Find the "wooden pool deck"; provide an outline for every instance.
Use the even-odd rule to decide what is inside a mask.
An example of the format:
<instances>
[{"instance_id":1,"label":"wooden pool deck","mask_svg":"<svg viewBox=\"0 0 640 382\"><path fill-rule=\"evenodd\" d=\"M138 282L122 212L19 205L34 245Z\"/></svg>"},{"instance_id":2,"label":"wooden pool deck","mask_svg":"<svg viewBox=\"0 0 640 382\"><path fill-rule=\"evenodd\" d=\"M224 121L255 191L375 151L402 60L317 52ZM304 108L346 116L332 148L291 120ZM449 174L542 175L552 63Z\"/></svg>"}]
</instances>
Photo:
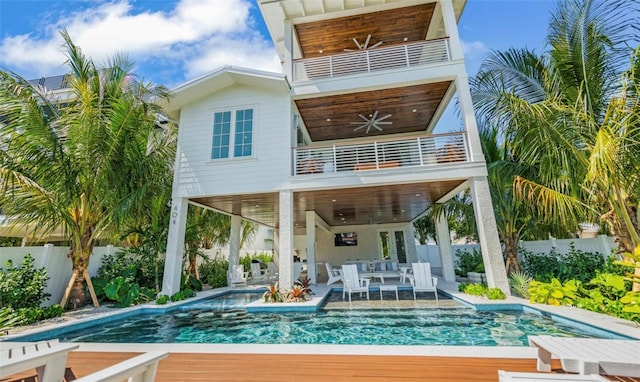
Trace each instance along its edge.
<instances>
[{"instance_id":1,"label":"wooden pool deck","mask_svg":"<svg viewBox=\"0 0 640 382\"><path fill-rule=\"evenodd\" d=\"M493 358L400 356L391 355L341 355L289 354L217 354L195 353L170 353L169 357L160 361L156 381L161 382L186 381L253 381L257 382L284 381L329 381L333 382L350 381L364 381L375 382L390 381L417 382L498 381L497 370L502 369L512 371L536 372L536 363L535 359L515 359ZM71 380L109 366L139 354L132 352L97 352L75 351L70 353L67 365L67 377ZM7 382L21 381L36 382L35 370L10 377ZM640 378L620 378L608 376L611 381L640 382ZM560 363L554 363L554 367L558 368Z\"/></svg>"}]
</instances>

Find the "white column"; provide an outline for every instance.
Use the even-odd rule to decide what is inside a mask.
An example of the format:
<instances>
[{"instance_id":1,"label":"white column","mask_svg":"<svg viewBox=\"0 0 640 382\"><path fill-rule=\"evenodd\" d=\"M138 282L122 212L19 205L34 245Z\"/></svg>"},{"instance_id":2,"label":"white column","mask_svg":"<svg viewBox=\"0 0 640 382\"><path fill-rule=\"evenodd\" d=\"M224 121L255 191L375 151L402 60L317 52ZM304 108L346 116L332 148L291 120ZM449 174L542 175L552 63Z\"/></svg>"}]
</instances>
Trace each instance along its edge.
<instances>
[{"instance_id":1,"label":"white column","mask_svg":"<svg viewBox=\"0 0 640 382\"><path fill-rule=\"evenodd\" d=\"M487 177L475 177L471 179L471 192L478 233L488 286L491 288L495 287L500 288L508 297L510 294L510 289L508 281L496 223L491 198Z\"/></svg>"},{"instance_id":2,"label":"white column","mask_svg":"<svg viewBox=\"0 0 640 382\"><path fill-rule=\"evenodd\" d=\"M458 76L455 81L461 118L467 133L470 156L471 161L483 162L485 161L480 141L478 129L467 77Z\"/></svg>"},{"instance_id":3,"label":"white column","mask_svg":"<svg viewBox=\"0 0 640 382\"><path fill-rule=\"evenodd\" d=\"M293 74L293 51L294 53L293 44L293 27L291 21L285 19L284 26L284 48L283 55L284 55L282 64L283 66L283 74L287 77L290 82L294 81Z\"/></svg>"},{"instance_id":4,"label":"white column","mask_svg":"<svg viewBox=\"0 0 640 382\"><path fill-rule=\"evenodd\" d=\"M447 219L445 214L443 213L438 218L436 222L436 232L443 277L445 281L455 282L455 275L450 235Z\"/></svg>"},{"instance_id":5,"label":"white column","mask_svg":"<svg viewBox=\"0 0 640 382\"><path fill-rule=\"evenodd\" d=\"M232 267L239 264L240 253L241 231L241 220L240 216L236 215L231 215L230 233L229 242L229 271L231 271ZM230 285L230 277L228 271L227 276L227 284ZM246 272L250 270L245 269Z\"/></svg>"},{"instance_id":6,"label":"white column","mask_svg":"<svg viewBox=\"0 0 640 382\"><path fill-rule=\"evenodd\" d=\"M316 226L315 222L316 216L315 211L306 211L306 243L307 265L307 273L311 283L316 284L317 273L316 266L316 255L315 251L316 237Z\"/></svg>"},{"instance_id":7,"label":"white column","mask_svg":"<svg viewBox=\"0 0 640 382\"><path fill-rule=\"evenodd\" d=\"M161 294L170 296L176 293L180 290L180 282L182 271L182 264L184 249L184 239L186 226L188 206L188 199L174 197L171 203L171 212L166 252L162 290Z\"/></svg>"},{"instance_id":8,"label":"white column","mask_svg":"<svg viewBox=\"0 0 640 382\"><path fill-rule=\"evenodd\" d=\"M278 242L279 248L279 286L282 288L290 288L293 284L293 234L293 192L290 190L283 190L279 192L279 238Z\"/></svg>"},{"instance_id":9,"label":"white column","mask_svg":"<svg viewBox=\"0 0 640 382\"><path fill-rule=\"evenodd\" d=\"M445 31L445 33L449 39L449 47L452 60L459 60L463 59L463 53L458 32L458 28L453 5L451 0L440 0L439 2L442 13Z\"/></svg>"}]
</instances>

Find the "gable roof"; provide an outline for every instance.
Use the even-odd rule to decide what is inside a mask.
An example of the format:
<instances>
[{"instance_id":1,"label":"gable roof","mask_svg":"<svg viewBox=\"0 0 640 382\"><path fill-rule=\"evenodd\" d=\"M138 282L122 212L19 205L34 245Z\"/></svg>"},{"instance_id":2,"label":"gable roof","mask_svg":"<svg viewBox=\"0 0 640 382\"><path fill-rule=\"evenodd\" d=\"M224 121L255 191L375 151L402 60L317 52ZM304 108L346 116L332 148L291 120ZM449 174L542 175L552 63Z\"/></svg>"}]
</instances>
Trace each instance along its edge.
<instances>
[{"instance_id":1,"label":"gable roof","mask_svg":"<svg viewBox=\"0 0 640 382\"><path fill-rule=\"evenodd\" d=\"M277 92L289 93L290 89L288 82L283 74L231 66L223 66L211 72L182 84L171 90L171 95L169 100L158 100L156 103L162 107L164 111L173 117L178 115L183 106L208 95L213 94L225 88L236 85L243 85L271 90Z\"/></svg>"}]
</instances>

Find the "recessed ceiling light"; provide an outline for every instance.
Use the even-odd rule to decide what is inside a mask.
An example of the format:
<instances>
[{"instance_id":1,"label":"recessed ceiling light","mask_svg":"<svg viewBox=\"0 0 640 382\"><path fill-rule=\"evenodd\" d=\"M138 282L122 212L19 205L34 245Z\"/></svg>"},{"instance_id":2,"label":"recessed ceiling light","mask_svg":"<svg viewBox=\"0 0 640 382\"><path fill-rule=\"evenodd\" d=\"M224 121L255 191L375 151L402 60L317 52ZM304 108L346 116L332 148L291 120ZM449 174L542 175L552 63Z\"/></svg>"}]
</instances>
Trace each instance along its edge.
<instances>
[{"instance_id":1,"label":"recessed ceiling light","mask_svg":"<svg viewBox=\"0 0 640 382\"><path fill-rule=\"evenodd\" d=\"M318 53L322 54L323 52L322 48L321 50L318 50ZM406 41L406 40L405 39L405 41Z\"/></svg>"},{"instance_id":2,"label":"recessed ceiling light","mask_svg":"<svg viewBox=\"0 0 640 382\"><path fill-rule=\"evenodd\" d=\"M346 219L343 217L340 219L343 221Z\"/></svg>"},{"instance_id":3,"label":"recessed ceiling light","mask_svg":"<svg viewBox=\"0 0 640 382\"><path fill-rule=\"evenodd\" d=\"M336 202L336 199L332 199L332 202Z\"/></svg>"},{"instance_id":4,"label":"recessed ceiling light","mask_svg":"<svg viewBox=\"0 0 640 382\"><path fill-rule=\"evenodd\" d=\"M418 197L421 195L418 193L416 193L415 196Z\"/></svg>"},{"instance_id":5,"label":"recessed ceiling light","mask_svg":"<svg viewBox=\"0 0 640 382\"><path fill-rule=\"evenodd\" d=\"M406 211L403 209L400 211L403 213Z\"/></svg>"},{"instance_id":6,"label":"recessed ceiling light","mask_svg":"<svg viewBox=\"0 0 640 382\"><path fill-rule=\"evenodd\" d=\"M331 118L327 118L326 121L329 122L331 121Z\"/></svg>"},{"instance_id":7,"label":"recessed ceiling light","mask_svg":"<svg viewBox=\"0 0 640 382\"><path fill-rule=\"evenodd\" d=\"M413 109L412 111L413 113L417 112L417 109Z\"/></svg>"},{"instance_id":8,"label":"recessed ceiling light","mask_svg":"<svg viewBox=\"0 0 640 382\"><path fill-rule=\"evenodd\" d=\"M403 40L406 42L407 40L408 42L408 38L406 36Z\"/></svg>"},{"instance_id":9,"label":"recessed ceiling light","mask_svg":"<svg viewBox=\"0 0 640 382\"><path fill-rule=\"evenodd\" d=\"M260 207L260 205L258 204L256 204L255 207Z\"/></svg>"}]
</instances>

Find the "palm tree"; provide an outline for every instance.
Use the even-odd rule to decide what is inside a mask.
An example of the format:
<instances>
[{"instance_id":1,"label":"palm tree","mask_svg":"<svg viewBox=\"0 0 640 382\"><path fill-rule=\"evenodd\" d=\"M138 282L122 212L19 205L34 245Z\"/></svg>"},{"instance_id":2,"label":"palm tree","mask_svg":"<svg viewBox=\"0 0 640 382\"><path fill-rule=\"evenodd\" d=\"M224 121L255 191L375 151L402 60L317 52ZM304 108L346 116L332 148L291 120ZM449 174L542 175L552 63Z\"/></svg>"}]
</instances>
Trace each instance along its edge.
<instances>
[{"instance_id":1,"label":"palm tree","mask_svg":"<svg viewBox=\"0 0 640 382\"><path fill-rule=\"evenodd\" d=\"M102 69L83 55L79 47L74 45L66 31L62 31L69 70L68 81L71 95L66 99L56 99L13 73L0 72L0 188L0 202L4 213L20 225L30 225L44 233L62 227L70 243L69 255L73 263L74 287L72 291L72 303L80 305L86 304L83 283L94 245L99 237L111 237L130 216L130 212L145 203L145 198L170 175L175 152L173 131L158 128L156 122L158 108L148 101L150 96L165 96L165 89L135 81L131 71L132 64L124 56L116 55Z\"/></svg>"},{"instance_id":2,"label":"palm tree","mask_svg":"<svg viewBox=\"0 0 640 382\"><path fill-rule=\"evenodd\" d=\"M639 189L636 172L640 166L638 125L638 50L629 49L637 45L640 37L635 26L640 8L636 0L569 0L558 5L549 25L548 51L540 55L525 49L511 49L505 52L493 52L484 63L473 84L473 96L483 123L498 126L510 145L510 149L520 163L535 169L532 176L515 176L514 189L527 198L541 216L551 223L576 227L580 221L599 219L607 224L617 239L621 251L630 252L640 244L637 216ZM624 70L631 61L630 69Z\"/></svg>"}]
</instances>

